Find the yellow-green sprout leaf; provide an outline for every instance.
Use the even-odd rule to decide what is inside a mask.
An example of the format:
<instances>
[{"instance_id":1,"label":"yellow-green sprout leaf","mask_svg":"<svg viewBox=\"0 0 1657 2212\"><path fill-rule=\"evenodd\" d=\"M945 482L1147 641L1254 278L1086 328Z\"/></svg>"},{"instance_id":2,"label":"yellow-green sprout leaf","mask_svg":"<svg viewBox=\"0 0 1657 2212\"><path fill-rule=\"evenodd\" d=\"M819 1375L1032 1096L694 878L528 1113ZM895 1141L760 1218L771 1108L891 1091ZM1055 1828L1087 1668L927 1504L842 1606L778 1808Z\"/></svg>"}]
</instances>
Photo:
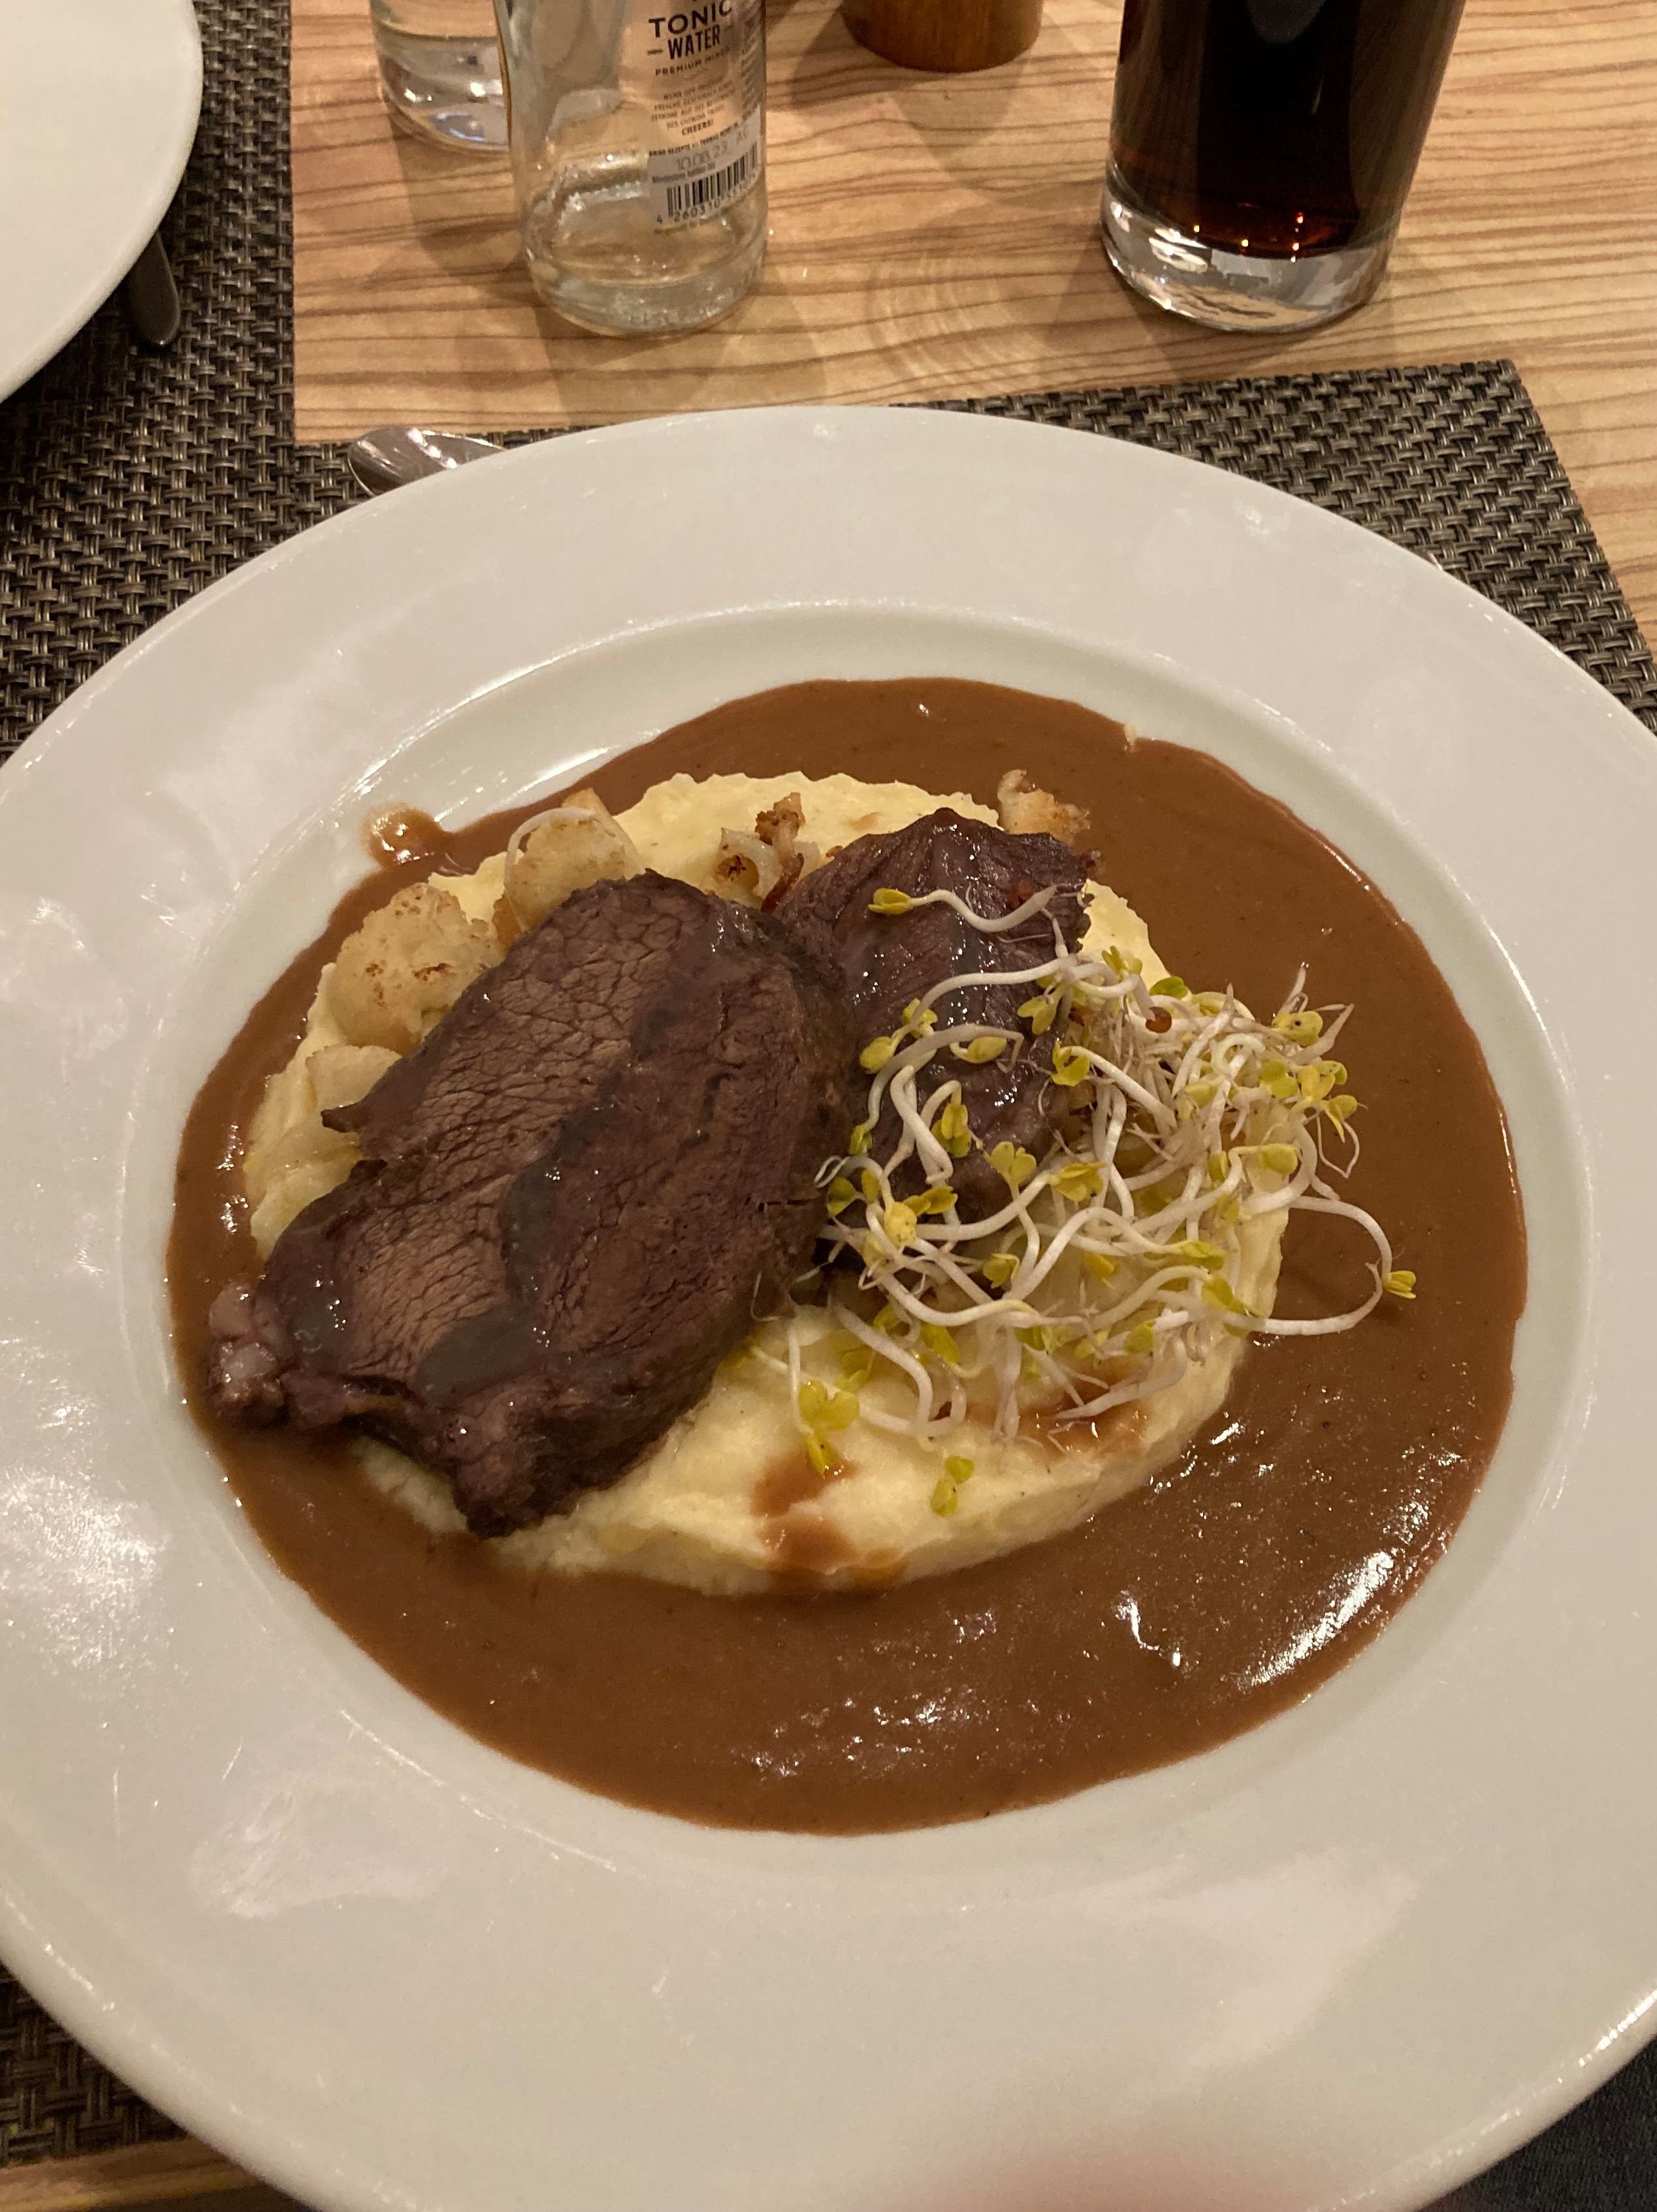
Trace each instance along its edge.
<instances>
[{"instance_id":1,"label":"yellow-green sprout leaf","mask_svg":"<svg viewBox=\"0 0 1657 2212\"><path fill-rule=\"evenodd\" d=\"M885 1209L882 1220L882 1228L893 1246L901 1251L906 1248L915 1237L918 1224L915 1210L905 1202L895 1202Z\"/></svg>"},{"instance_id":2,"label":"yellow-green sprout leaf","mask_svg":"<svg viewBox=\"0 0 1657 2212\"><path fill-rule=\"evenodd\" d=\"M890 1060L896 1048L894 1038L888 1034L874 1038L859 1054L859 1065L864 1071L870 1073L877 1073Z\"/></svg>"},{"instance_id":3,"label":"yellow-green sprout leaf","mask_svg":"<svg viewBox=\"0 0 1657 2212\"><path fill-rule=\"evenodd\" d=\"M1214 1218L1220 1225L1230 1225L1235 1224L1241 1217L1241 1200L1239 1193L1232 1192L1218 1201L1214 1209Z\"/></svg>"},{"instance_id":4,"label":"yellow-green sprout leaf","mask_svg":"<svg viewBox=\"0 0 1657 2212\"><path fill-rule=\"evenodd\" d=\"M1226 1255L1221 1248L1205 1240L1185 1239L1169 1249L1176 1255L1209 1271L1223 1266Z\"/></svg>"},{"instance_id":5,"label":"yellow-green sprout leaf","mask_svg":"<svg viewBox=\"0 0 1657 2212\"><path fill-rule=\"evenodd\" d=\"M1338 1093L1321 1101L1321 1110L1338 1126L1344 1127L1346 1121L1357 1109L1359 1103L1356 1096L1350 1093Z\"/></svg>"},{"instance_id":6,"label":"yellow-green sprout leaf","mask_svg":"<svg viewBox=\"0 0 1657 2212\"><path fill-rule=\"evenodd\" d=\"M1302 1068L1298 1078L1301 1096L1308 1102L1322 1101L1347 1079L1347 1071L1344 1064L1333 1060L1320 1060Z\"/></svg>"},{"instance_id":7,"label":"yellow-green sprout leaf","mask_svg":"<svg viewBox=\"0 0 1657 2212\"><path fill-rule=\"evenodd\" d=\"M952 1515L958 1510L959 1498L956 1483L946 1473L938 1479L931 1494L931 1509L934 1514L945 1518Z\"/></svg>"},{"instance_id":8,"label":"yellow-green sprout leaf","mask_svg":"<svg viewBox=\"0 0 1657 2212\"><path fill-rule=\"evenodd\" d=\"M1061 1339L1058 1329L1048 1325L1019 1329L1015 1332L1017 1340L1029 1350L1050 1353L1059 1348Z\"/></svg>"},{"instance_id":9,"label":"yellow-green sprout leaf","mask_svg":"<svg viewBox=\"0 0 1657 2212\"><path fill-rule=\"evenodd\" d=\"M833 1388L814 1378L807 1378L801 1383L797 1399L802 1420L813 1431L831 1431L847 1428L858 1418L859 1404L854 1393Z\"/></svg>"},{"instance_id":10,"label":"yellow-green sprout leaf","mask_svg":"<svg viewBox=\"0 0 1657 2212\"><path fill-rule=\"evenodd\" d=\"M822 1476L828 1476L842 1464L840 1455L823 1437L814 1431L810 1431L804 1440L807 1460L815 1473Z\"/></svg>"},{"instance_id":11,"label":"yellow-green sprout leaf","mask_svg":"<svg viewBox=\"0 0 1657 2212\"><path fill-rule=\"evenodd\" d=\"M1223 1275L1212 1275L1203 1285L1202 1296L1205 1302L1225 1312L1243 1316L1253 1316L1253 1310L1242 1301L1229 1279Z\"/></svg>"},{"instance_id":12,"label":"yellow-green sprout leaf","mask_svg":"<svg viewBox=\"0 0 1657 2212\"><path fill-rule=\"evenodd\" d=\"M1144 1188L1136 1194L1136 1209L1141 1215L1147 1215L1160 1212L1180 1200L1184 1193L1184 1177L1167 1179Z\"/></svg>"},{"instance_id":13,"label":"yellow-green sprout leaf","mask_svg":"<svg viewBox=\"0 0 1657 2212\"><path fill-rule=\"evenodd\" d=\"M1196 995L1193 1002L1196 1010L1205 1018L1211 1018L1221 1012L1226 1002L1224 994L1214 992L1204 992Z\"/></svg>"},{"instance_id":14,"label":"yellow-green sprout leaf","mask_svg":"<svg viewBox=\"0 0 1657 2212\"><path fill-rule=\"evenodd\" d=\"M1017 1009L1020 1017L1029 1021L1033 1032L1037 1035L1044 1034L1051 1026L1057 1012L1057 998L1050 993L1041 993L1026 1000Z\"/></svg>"},{"instance_id":15,"label":"yellow-green sprout leaf","mask_svg":"<svg viewBox=\"0 0 1657 2212\"><path fill-rule=\"evenodd\" d=\"M1142 974L1144 963L1138 957L1126 952L1118 947L1113 945L1106 947L1105 957L1110 965L1119 975Z\"/></svg>"},{"instance_id":16,"label":"yellow-green sprout leaf","mask_svg":"<svg viewBox=\"0 0 1657 2212\"><path fill-rule=\"evenodd\" d=\"M1266 1060L1263 1065L1258 1079L1260 1086L1271 1096L1286 1101L1298 1098L1302 1095L1301 1080L1281 1060L1273 1058Z\"/></svg>"},{"instance_id":17,"label":"yellow-green sprout leaf","mask_svg":"<svg viewBox=\"0 0 1657 2212\"><path fill-rule=\"evenodd\" d=\"M1089 1251L1082 1254L1083 1264L1087 1272L1096 1279L1102 1282L1110 1280L1119 1271L1120 1261L1104 1254Z\"/></svg>"},{"instance_id":18,"label":"yellow-green sprout leaf","mask_svg":"<svg viewBox=\"0 0 1657 2212\"><path fill-rule=\"evenodd\" d=\"M1150 987L1151 995L1182 1000L1190 996L1189 989L1184 980L1176 975L1169 975L1162 978Z\"/></svg>"},{"instance_id":19,"label":"yellow-green sprout leaf","mask_svg":"<svg viewBox=\"0 0 1657 2212\"><path fill-rule=\"evenodd\" d=\"M1035 1172L1036 1161L1028 1151L1015 1146L1011 1140L1004 1139L993 1147L989 1155L990 1165L1016 1193Z\"/></svg>"},{"instance_id":20,"label":"yellow-green sprout leaf","mask_svg":"<svg viewBox=\"0 0 1657 2212\"><path fill-rule=\"evenodd\" d=\"M859 1185L862 1196L865 1201L872 1202L878 1198L881 1188L879 1176L873 1168L866 1168L860 1172Z\"/></svg>"},{"instance_id":21,"label":"yellow-green sprout leaf","mask_svg":"<svg viewBox=\"0 0 1657 2212\"><path fill-rule=\"evenodd\" d=\"M1222 1151L1210 1156L1207 1162L1207 1175L1211 1185L1217 1186L1224 1182L1230 1170L1229 1153Z\"/></svg>"},{"instance_id":22,"label":"yellow-green sprout leaf","mask_svg":"<svg viewBox=\"0 0 1657 2212\"><path fill-rule=\"evenodd\" d=\"M1306 1044L1316 1042L1324 1027L1322 1016L1315 1011L1280 1011L1274 1018L1272 1025L1274 1030L1284 1035L1295 1043Z\"/></svg>"},{"instance_id":23,"label":"yellow-green sprout leaf","mask_svg":"<svg viewBox=\"0 0 1657 2212\"><path fill-rule=\"evenodd\" d=\"M854 1127L848 1139L847 1151L853 1156L859 1156L867 1152L874 1125L873 1120L861 1122Z\"/></svg>"},{"instance_id":24,"label":"yellow-green sprout leaf","mask_svg":"<svg viewBox=\"0 0 1657 2212\"><path fill-rule=\"evenodd\" d=\"M1300 1154L1294 1146L1284 1143L1269 1143L1259 1147L1257 1156L1261 1165L1270 1172L1286 1176L1296 1173L1300 1164Z\"/></svg>"},{"instance_id":25,"label":"yellow-green sprout leaf","mask_svg":"<svg viewBox=\"0 0 1657 2212\"><path fill-rule=\"evenodd\" d=\"M841 1352L841 1374L849 1388L857 1391L866 1386L872 1377L876 1355L871 1348L858 1344L853 1349Z\"/></svg>"},{"instance_id":26,"label":"yellow-green sprout leaf","mask_svg":"<svg viewBox=\"0 0 1657 2212\"><path fill-rule=\"evenodd\" d=\"M920 1342L926 1350L952 1368L959 1366L959 1348L956 1339L948 1328L939 1324L922 1324L920 1333Z\"/></svg>"},{"instance_id":27,"label":"yellow-green sprout leaf","mask_svg":"<svg viewBox=\"0 0 1657 2212\"><path fill-rule=\"evenodd\" d=\"M837 1218L853 1200L857 1194L852 1184L846 1177L837 1177L829 1184L827 1197L827 1210L831 1217Z\"/></svg>"},{"instance_id":28,"label":"yellow-green sprout leaf","mask_svg":"<svg viewBox=\"0 0 1657 2212\"><path fill-rule=\"evenodd\" d=\"M889 1335L897 1334L902 1327L903 1317L890 1301L884 1303L871 1325L877 1331Z\"/></svg>"},{"instance_id":29,"label":"yellow-green sprout leaf","mask_svg":"<svg viewBox=\"0 0 1657 2212\"><path fill-rule=\"evenodd\" d=\"M859 1418L859 1406L856 1393L841 1389L830 1391L828 1403L816 1426L823 1431L836 1431L848 1427Z\"/></svg>"},{"instance_id":30,"label":"yellow-green sprout leaf","mask_svg":"<svg viewBox=\"0 0 1657 2212\"><path fill-rule=\"evenodd\" d=\"M1097 1163L1076 1161L1067 1164L1052 1176L1052 1188L1064 1199L1079 1204L1099 1194L1103 1187L1103 1170Z\"/></svg>"},{"instance_id":31,"label":"yellow-green sprout leaf","mask_svg":"<svg viewBox=\"0 0 1657 2212\"><path fill-rule=\"evenodd\" d=\"M916 1038L924 1036L936 1027L938 1017L934 1009L923 1006L918 999L908 1002L904 1010L903 1028Z\"/></svg>"},{"instance_id":32,"label":"yellow-green sprout leaf","mask_svg":"<svg viewBox=\"0 0 1657 2212\"><path fill-rule=\"evenodd\" d=\"M964 1043L954 1043L950 1048L954 1057L970 1064L983 1065L998 1058L1006 1049L1009 1040L1004 1036L986 1036L972 1039Z\"/></svg>"},{"instance_id":33,"label":"yellow-green sprout leaf","mask_svg":"<svg viewBox=\"0 0 1657 2212\"><path fill-rule=\"evenodd\" d=\"M869 903L869 910L872 915L895 915L906 913L916 903L911 896L899 889L888 887L877 890Z\"/></svg>"},{"instance_id":34,"label":"yellow-green sprout leaf","mask_svg":"<svg viewBox=\"0 0 1657 2212\"><path fill-rule=\"evenodd\" d=\"M944 1462L944 1473L958 1485L970 1479L974 1470L974 1462L971 1458L957 1455L947 1456Z\"/></svg>"},{"instance_id":35,"label":"yellow-green sprout leaf","mask_svg":"<svg viewBox=\"0 0 1657 2212\"><path fill-rule=\"evenodd\" d=\"M999 1252L991 1255L979 1263L979 1272L992 1288L1004 1288L1017 1273L1019 1263L1017 1257L1011 1253Z\"/></svg>"},{"instance_id":36,"label":"yellow-green sprout leaf","mask_svg":"<svg viewBox=\"0 0 1657 2212\"><path fill-rule=\"evenodd\" d=\"M1125 1348L1129 1353L1138 1357L1148 1355L1155 1350L1156 1334L1154 1323L1148 1320L1138 1323L1128 1331L1123 1340Z\"/></svg>"},{"instance_id":37,"label":"yellow-green sprout leaf","mask_svg":"<svg viewBox=\"0 0 1657 2212\"><path fill-rule=\"evenodd\" d=\"M1417 1278L1414 1271L1405 1269L1393 1269L1383 1278L1383 1288L1389 1294L1402 1300L1414 1300Z\"/></svg>"},{"instance_id":38,"label":"yellow-green sprout leaf","mask_svg":"<svg viewBox=\"0 0 1657 2212\"><path fill-rule=\"evenodd\" d=\"M947 1103L941 1111L934 1126L934 1133L951 1157L958 1158L965 1156L972 1144L968 1109L961 1100L956 1099Z\"/></svg>"},{"instance_id":39,"label":"yellow-green sprout leaf","mask_svg":"<svg viewBox=\"0 0 1657 2212\"><path fill-rule=\"evenodd\" d=\"M1053 1083L1064 1087L1074 1086L1085 1079L1090 1072L1090 1064L1086 1054L1073 1045L1061 1044L1053 1048L1052 1074Z\"/></svg>"},{"instance_id":40,"label":"yellow-green sprout leaf","mask_svg":"<svg viewBox=\"0 0 1657 2212\"><path fill-rule=\"evenodd\" d=\"M946 1184L930 1188L923 1194L907 1201L918 1216L923 1218L931 1215L945 1215L957 1202L957 1194L952 1186Z\"/></svg>"},{"instance_id":41,"label":"yellow-green sprout leaf","mask_svg":"<svg viewBox=\"0 0 1657 2212\"><path fill-rule=\"evenodd\" d=\"M1021 1352L1021 1381L1039 1382L1047 1381L1047 1376L1035 1353L1026 1348Z\"/></svg>"},{"instance_id":42,"label":"yellow-green sprout leaf","mask_svg":"<svg viewBox=\"0 0 1657 2212\"><path fill-rule=\"evenodd\" d=\"M1196 1108L1202 1109L1211 1103L1220 1087L1216 1080L1203 1079L1187 1085L1183 1094Z\"/></svg>"}]
</instances>

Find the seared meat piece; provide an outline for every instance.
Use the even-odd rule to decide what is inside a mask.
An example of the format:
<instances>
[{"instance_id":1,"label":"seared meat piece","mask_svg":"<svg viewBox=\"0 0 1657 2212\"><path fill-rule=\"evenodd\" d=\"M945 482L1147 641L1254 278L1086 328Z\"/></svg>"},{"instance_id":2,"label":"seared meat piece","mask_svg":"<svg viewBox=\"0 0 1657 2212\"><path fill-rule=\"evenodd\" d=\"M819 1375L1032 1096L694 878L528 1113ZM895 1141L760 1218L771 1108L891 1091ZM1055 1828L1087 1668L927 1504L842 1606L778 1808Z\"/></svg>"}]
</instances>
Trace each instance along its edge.
<instances>
[{"instance_id":1,"label":"seared meat piece","mask_svg":"<svg viewBox=\"0 0 1657 2212\"><path fill-rule=\"evenodd\" d=\"M1048 835L1015 835L944 808L897 832L861 838L801 883L778 911L803 929L828 929L853 1003L859 1047L900 1026L907 1006L951 975L1027 969L1054 957L1054 922L1073 951L1085 927L1080 894L1086 876L1076 854ZM973 1134L981 1144L957 1163L952 1178L966 1217L986 1216L1005 1204L1008 1189L985 1155L1005 1139L1041 1157L1065 1103L1051 1087L1051 1036L1031 1037L1017 1009L1041 987L1026 984L963 988L936 1002L940 1029L962 1021L1005 1026L1026 1036L1023 1049L983 1066L962 1062L946 1049L922 1079L921 1096L951 1077L960 1081ZM1057 888L1047 908L1010 932L986 934L942 902L896 916L869 912L875 891L889 886L916 896L947 888L986 919L1008 914L1048 884ZM888 1106L871 1139L874 1157L887 1158L898 1141L901 1125ZM901 1194L920 1188L924 1179L913 1161L897 1178Z\"/></svg>"},{"instance_id":2,"label":"seared meat piece","mask_svg":"<svg viewBox=\"0 0 1657 2212\"><path fill-rule=\"evenodd\" d=\"M855 1048L832 958L804 933L669 878L644 874L583 889L526 934L360 1103L326 1117L359 1137L364 1157L346 1183L301 1212L277 1243L257 1287L231 1285L215 1307L215 1397L224 1410L318 1427L352 1420L447 1474L470 1527L483 1535L520 1527L613 1480L707 1387L719 1360L764 1316L780 1310L824 1218L815 1171L845 1139Z\"/></svg>"}]
</instances>

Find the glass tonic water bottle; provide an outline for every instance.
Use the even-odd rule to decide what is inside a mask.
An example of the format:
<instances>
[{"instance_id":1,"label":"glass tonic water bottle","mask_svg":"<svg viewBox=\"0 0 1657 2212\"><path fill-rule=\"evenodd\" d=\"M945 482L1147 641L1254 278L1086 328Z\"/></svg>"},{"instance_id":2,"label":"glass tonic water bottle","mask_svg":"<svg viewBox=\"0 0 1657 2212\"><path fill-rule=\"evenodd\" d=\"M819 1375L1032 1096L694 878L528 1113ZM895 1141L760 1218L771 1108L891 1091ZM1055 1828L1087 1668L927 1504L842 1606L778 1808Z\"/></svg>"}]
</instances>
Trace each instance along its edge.
<instances>
[{"instance_id":1,"label":"glass tonic water bottle","mask_svg":"<svg viewBox=\"0 0 1657 2212\"><path fill-rule=\"evenodd\" d=\"M750 289L763 259L766 241L764 0L495 0L507 83L510 138L525 253L535 291L562 316L585 327L605 331L657 332L690 328L719 316Z\"/></svg>"}]
</instances>

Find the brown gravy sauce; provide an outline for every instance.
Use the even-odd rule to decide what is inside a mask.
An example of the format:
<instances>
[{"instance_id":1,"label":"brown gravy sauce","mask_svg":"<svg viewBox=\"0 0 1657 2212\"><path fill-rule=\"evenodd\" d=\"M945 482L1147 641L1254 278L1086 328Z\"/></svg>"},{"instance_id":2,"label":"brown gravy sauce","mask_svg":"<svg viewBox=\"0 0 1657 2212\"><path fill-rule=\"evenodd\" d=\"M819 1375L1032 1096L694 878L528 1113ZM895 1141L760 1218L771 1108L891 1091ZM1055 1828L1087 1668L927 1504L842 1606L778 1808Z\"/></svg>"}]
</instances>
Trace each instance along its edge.
<instances>
[{"instance_id":1,"label":"brown gravy sauce","mask_svg":"<svg viewBox=\"0 0 1657 2212\"><path fill-rule=\"evenodd\" d=\"M1228 1406L1176 1465L1071 1534L955 1575L854 1595L717 1599L621 1576L529 1578L467 1537L435 1539L370 1489L340 1443L222 1429L200 1403L207 1304L225 1278L256 1268L234 1163L263 1085L300 1036L319 964L395 880L471 867L503 845L516 814L448 831L407 811L370 828L379 866L272 986L200 1092L183 1138L168 1266L181 1362L195 1407L253 1525L277 1562L352 1638L437 1711L514 1757L611 1796L709 1823L848 1833L944 1822L1039 1802L1203 1750L1301 1698L1381 1628L1445 1549L1490 1459L1508 1406L1513 1331L1526 1294L1524 1227L1502 1113L1478 1044L1421 943L1370 883L1293 815L1199 752L1145 741L1072 704L942 679L798 685L726 706L667 733L589 779L616 811L671 772L847 773L989 797L1009 767L1091 808L1102 873L1146 919L1161 956L1199 988L1232 983L1256 1008L1276 1005L1306 958L1315 1001L1357 1004L1340 1048L1367 1108L1353 1195L1384 1220L1420 1294L1339 1338L1278 1340L1252 1349ZM1362 1290L1360 1239L1306 1215L1289 1230L1278 1311L1337 1310ZM779 1459L768 1504L797 1531L779 1566L810 1573L810 1472ZM1454 1100L1454 1145L1435 1115Z\"/></svg>"}]
</instances>

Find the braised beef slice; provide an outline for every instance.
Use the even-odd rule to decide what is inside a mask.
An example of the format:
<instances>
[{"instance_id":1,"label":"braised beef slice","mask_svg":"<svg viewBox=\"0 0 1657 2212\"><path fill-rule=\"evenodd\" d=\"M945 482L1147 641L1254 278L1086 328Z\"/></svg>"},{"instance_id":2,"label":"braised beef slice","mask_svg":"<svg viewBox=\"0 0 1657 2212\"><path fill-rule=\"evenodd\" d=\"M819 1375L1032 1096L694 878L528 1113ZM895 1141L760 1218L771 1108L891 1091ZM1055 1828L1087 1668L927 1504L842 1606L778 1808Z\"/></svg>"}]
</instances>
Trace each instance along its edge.
<instances>
[{"instance_id":1,"label":"braised beef slice","mask_svg":"<svg viewBox=\"0 0 1657 2212\"><path fill-rule=\"evenodd\" d=\"M859 1047L901 1024L907 1005L951 975L1025 969L1053 957L1055 922L1072 951L1084 929L1083 866L1065 845L1046 835L1016 835L944 808L899 831L859 839L800 884L778 911L803 932L828 931L852 1000ZM922 1091L951 1078L959 1079L977 1147L956 1164L952 1178L965 1216L985 1216L1005 1205L1008 1188L985 1156L1005 1139L1041 1158L1065 1103L1051 1085L1052 1036L1033 1036L1017 1012L1040 985L965 987L935 1003L940 1029L962 1021L1006 1026L1025 1036L1023 1048L987 1065L972 1066L945 1052L933 1063ZM1005 915L1047 885L1055 889L1047 908L1010 932L986 934L942 902L895 916L869 911L875 891L889 886L916 896L946 888L986 919ZM889 1157L901 1133L895 1111L886 1107L871 1141L876 1158ZM912 1161L895 1181L901 1194L920 1188L926 1179ZM869 1078L854 1072L860 1096Z\"/></svg>"},{"instance_id":2,"label":"braised beef slice","mask_svg":"<svg viewBox=\"0 0 1657 2212\"><path fill-rule=\"evenodd\" d=\"M855 1048L832 959L800 929L646 873L582 890L525 936L360 1103L326 1117L359 1137L364 1157L344 1185L308 1206L280 1238L252 1293L234 1285L219 1303L215 1392L224 1410L322 1426L349 1420L379 1433L446 1474L471 1528L486 1535L523 1526L618 1476L707 1386L719 1359L764 1316L781 1310L824 1218L815 1171L846 1137Z\"/></svg>"}]
</instances>

